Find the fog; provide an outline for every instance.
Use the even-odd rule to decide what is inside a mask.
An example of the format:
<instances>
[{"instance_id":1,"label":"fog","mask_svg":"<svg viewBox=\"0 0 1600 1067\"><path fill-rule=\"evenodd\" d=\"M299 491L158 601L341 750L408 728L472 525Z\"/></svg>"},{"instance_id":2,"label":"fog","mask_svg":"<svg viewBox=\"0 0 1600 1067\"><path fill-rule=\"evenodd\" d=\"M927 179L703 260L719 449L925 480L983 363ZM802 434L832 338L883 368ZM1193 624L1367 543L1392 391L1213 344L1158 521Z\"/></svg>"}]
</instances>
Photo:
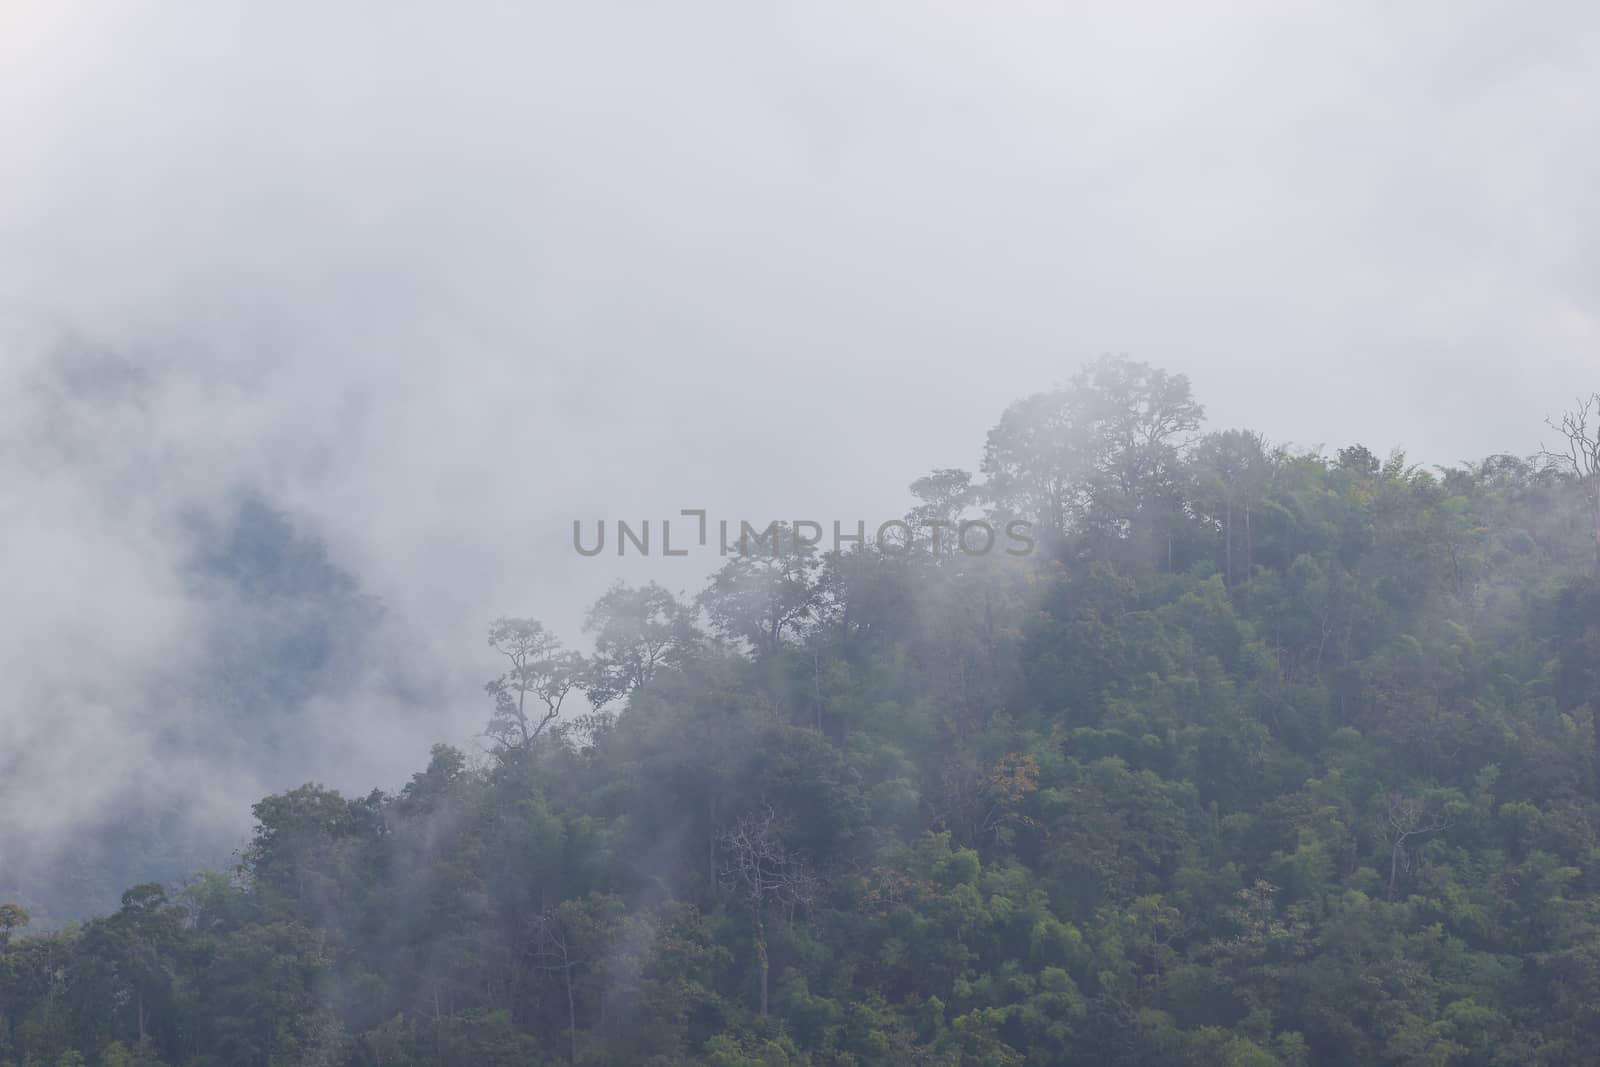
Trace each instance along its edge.
<instances>
[{"instance_id":1,"label":"fog","mask_svg":"<svg viewBox=\"0 0 1600 1067\"><path fill-rule=\"evenodd\" d=\"M935 467L976 467L985 433L1008 403L1113 350L1190 376L1213 429L1242 424L1298 446L1402 446L1422 464L1538 449L1544 416L1592 385L1600 351L1597 215L1600 13L1579 4L1164 5L1135 14L1048 5L807 5L797 8L474 5L471 18L431 5L14 3L0 11L0 573L11 609L0 620L0 884L139 795L169 798L210 847L246 829L253 799L312 777L355 791L401 782L437 739L471 745L490 709L480 686L497 671L483 631L497 615L534 615L579 645L584 607L618 577L693 590L716 558L580 558L572 546L572 520L658 519L703 507L715 518L880 522L906 510L908 482ZM286 522L297 550L353 582L332 608L327 576L265 593L206 554L255 506ZM227 651L305 610L342 636L288 698L261 682L277 661L254 654L244 697ZM219 705L245 707L252 734L219 725Z\"/></svg>"}]
</instances>

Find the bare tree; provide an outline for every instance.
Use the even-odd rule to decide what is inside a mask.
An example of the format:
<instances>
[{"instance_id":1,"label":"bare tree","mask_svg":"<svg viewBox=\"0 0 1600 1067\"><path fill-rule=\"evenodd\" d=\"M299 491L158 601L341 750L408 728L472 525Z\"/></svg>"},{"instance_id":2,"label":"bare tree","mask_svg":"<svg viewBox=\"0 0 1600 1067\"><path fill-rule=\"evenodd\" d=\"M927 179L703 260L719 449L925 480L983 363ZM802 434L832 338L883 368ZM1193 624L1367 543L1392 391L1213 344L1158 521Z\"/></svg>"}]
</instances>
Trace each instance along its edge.
<instances>
[{"instance_id":1,"label":"bare tree","mask_svg":"<svg viewBox=\"0 0 1600 1067\"><path fill-rule=\"evenodd\" d=\"M1564 442L1555 449L1542 448L1540 456L1553 466L1576 480L1590 513L1594 551L1593 566L1600 575L1600 393L1592 393L1586 398L1580 397L1573 409L1563 413L1559 420L1546 418L1547 425L1561 434Z\"/></svg>"},{"instance_id":2,"label":"bare tree","mask_svg":"<svg viewBox=\"0 0 1600 1067\"><path fill-rule=\"evenodd\" d=\"M571 691L584 683L589 671L582 655L564 650L559 639L535 620L502 618L492 624L487 642L510 661L510 669L484 687L495 698L496 710L486 732L506 749L526 752L532 748L546 727L559 716L563 702ZM528 707L531 695L535 707Z\"/></svg>"},{"instance_id":3,"label":"bare tree","mask_svg":"<svg viewBox=\"0 0 1600 1067\"><path fill-rule=\"evenodd\" d=\"M765 911L770 905L779 905L791 919L796 907L809 908L817 891L817 880L803 861L783 846L780 821L772 808L767 806L745 816L722 836L725 858L721 879L726 888L739 896L750 909L760 985L759 998L761 1016L768 1012L769 965L766 934Z\"/></svg>"},{"instance_id":4,"label":"bare tree","mask_svg":"<svg viewBox=\"0 0 1600 1067\"><path fill-rule=\"evenodd\" d=\"M558 907L551 906L545 908L531 919L532 953L536 965L539 969L560 974L564 982L568 1010L571 1057L574 1064L578 1062L576 1011L573 984L573 968L576 962L569 934Z\"/></svg>"},{"instance_id":5,"label":"bare tree","mask_svg":"<svg viewBox=\"0 0 1600 1067\"><path fill-rule=\"evenodd\" d=\"M1386 899L1392 900L1396 889L1398 874L1402 867L1409 873L1411 869L1411 856L1407 849L1407 843L1410 839L1441 832L1453 825L1453 817L1447 812L1430 810L1424 801L1395 792L1390 794L1384 818L1377 834L1391 852L1391 865L1387 887Z\"/></svg>"}]
</instances>

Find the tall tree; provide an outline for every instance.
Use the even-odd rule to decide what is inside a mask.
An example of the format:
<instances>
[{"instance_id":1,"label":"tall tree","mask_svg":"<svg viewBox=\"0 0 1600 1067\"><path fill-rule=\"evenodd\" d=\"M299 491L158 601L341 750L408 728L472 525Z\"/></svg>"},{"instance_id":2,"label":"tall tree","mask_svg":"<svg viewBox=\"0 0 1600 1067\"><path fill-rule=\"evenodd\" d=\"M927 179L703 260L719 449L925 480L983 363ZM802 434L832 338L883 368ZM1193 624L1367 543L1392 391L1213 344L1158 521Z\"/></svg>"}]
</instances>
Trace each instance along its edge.
<instances>
[{"instance_id":1,"label":"tall tree","mask_svg":"<svg viewBox=\"0 0 1600 1067\"><path fill-rule=\"evenodd\" d=\"M816 617L822 605L824 592L821 580L822 556L814 546L798 543L788 523L774 522L763 532L765 537L742 536L730 549L734 554L715 574L697 600L715 630L729 640L742 641L760 653L770 655L782 648L787 640L799 635Z\"/></svg>"},{"instance_id":2,"label":"tall tree","mask_svg":"<svg viewBox=\"0 0 1600 1067\"><path fill-rule=\"evenodd\" d=\"M1561 443L1554 449L1543 449L1542 456L1564 474L1574 479L1589 513L1593 545L1593 567L1596 575L1600 575L1600 391L1579 400L1574 408L1563 413L1559 420L1547 419L1547 424L1561 435Z\"/></svg>"},{"instance_id":3,"label":"tall tree","mask_svg":"<svg viewBox=\"0 0 1600 1067\"><path fill-rule=\"evenodd\" d=\"M806 864L783 844L781 824L774 809L768 806L745 815L724 834L725 864L723 870L724 883L749 909L759 982L759 1012L764 1016L769 1012L769 965L766 910L775 904L790 911L797 907L809 907L816 893L816 881Z\"/></svg>"},{"instance_id":4,"label":"tall tree","mask_svg":"<svg viewBox=\"0 0 1600 1067\"><path fill-rule=\"evenodd\" d=\"M590 678L588 665L582 655L564 649L561 641L536 620L522 618L502 618L492 623L487 642L511 664L506 672L484 686L495 702L495 712L486 731L504 750L530 751L546 728L559 716L567 696Z\"/></svg>"},{"instance_id":5,"label":"tall tree","mask_svg":"<svg viewBox=\"0 0 1600 1067\"><path fill-rule=\"evenodd\" d=\"M1003 513L1029 515L1060 535L1087 526L1124 538L1170 483L1183 445L1200 424L1205 410L1192 396L1188 379L1121 356L1104 356L1078 373L1067 387L1029 397L1009 407L987 439L983 465L987 494Z\"/></svg>"},{"instance_id":6,"label":"tall tree","mask_svg":"<svg viewBox=\"0 0 1600 1067\"><path fill-rule=\"evenodd\" d=\"M1235 583L1236 512L1242 515L1243 529L1244 572L1248 576L1253 568L1254 556L1252 513L1271 475L1272 458L1261 435L1246 430L1230 430L1206 435L1195 447L1191 459L1202 500L1213 507L1220 501L1224 552L1224 577L1231 588Z\"/></svg>"},{"instance_id":7,"label":"tall tree","mask_svg":"<svg viewBox=\"0 0 1600 1067\"><path fill-rule=\"evenodd\" d=\"M655 582L637 588L617 582L590 608L584 629L594 634L595 647L586 688L588 699L597 707L627 695L648 683L659 667L678 665L695 639L690 609L670 592Z\"/></svg>"},{"instance_id":8,"label":"tall tree","mask_svg":"<svg viewBox=\"0 0 1600 1067\"><path fill-rule=\"evenodd\" d=\"M958 469L939 469L911 483L910 489L920 502L906 517L920 539L925 537L936 555L947 555L960 549L961 523L978 496L970 472Z\"/></svg>"}]
</instances>

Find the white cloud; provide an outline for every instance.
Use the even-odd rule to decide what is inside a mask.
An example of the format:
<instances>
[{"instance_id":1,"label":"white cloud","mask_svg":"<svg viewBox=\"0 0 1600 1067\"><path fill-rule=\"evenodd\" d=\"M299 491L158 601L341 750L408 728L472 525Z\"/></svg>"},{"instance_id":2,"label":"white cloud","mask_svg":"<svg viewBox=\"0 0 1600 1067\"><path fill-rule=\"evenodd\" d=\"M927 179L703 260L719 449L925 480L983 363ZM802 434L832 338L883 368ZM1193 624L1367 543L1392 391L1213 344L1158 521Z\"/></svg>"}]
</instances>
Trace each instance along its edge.
<instances>
[{"instance_id":1,"label":"white cloud","mask_svg":"<svg viewBox=\"0 0 1600 1067\"><path fill-rule=\"evenodd\" d=\"M971 465L1003 405L1111 349L1190 373L1215 425L1251 425L1279 441L1405 445L1424 462L1536 447L1541 416L1598 377L1595 100L1600 100L1600 16L1580 4L1155 5L1134 10L957 4L594 6L17 4L0 13L0 372L0 413L8 418L5 576L26 607L0 628L0 659L15 683L0 720L46 776L71 777L67 746L85 737L147 739L142 701L87 681L84 649L133 678L180 672L202 619L185 584L172 525L179 510L253 484L292 510L409 623L460 687L460 703L348 765L350 777L403 774L437 734L459 737L473 728L485 621L511 611L545 616L575 637L581 611L622 566L570 552L571 519L650 517L704 505L733 517L882 518L902 508L906 483L934 466ZM31 386L66 346L109 351L150 376L140 402L74 397L66 433ZM658 560L626 572L692 587L700 564ZM58 692L57 729L39 727L38 692ZM7 783L10 801L42 787L26 776Z\"/></svg>"}]
</instances>

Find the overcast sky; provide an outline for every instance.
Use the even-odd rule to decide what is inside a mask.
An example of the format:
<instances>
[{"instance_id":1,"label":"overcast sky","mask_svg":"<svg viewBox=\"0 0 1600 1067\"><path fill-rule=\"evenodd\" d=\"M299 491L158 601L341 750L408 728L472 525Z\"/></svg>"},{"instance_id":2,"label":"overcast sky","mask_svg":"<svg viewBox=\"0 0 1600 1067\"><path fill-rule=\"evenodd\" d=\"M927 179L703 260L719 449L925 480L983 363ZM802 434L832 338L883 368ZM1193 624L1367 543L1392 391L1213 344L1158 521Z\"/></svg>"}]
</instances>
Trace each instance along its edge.
<instances>
[{"instance_id":1,"label":"overcast sky","mask_svg":"<svg viewBox=\"0 0 1600 1067\"><path fill-rule=\"evenodd\" d=\"M0 624L1 722L67 768L66 737L111 737L139 752L133 706L103 681L81 694L84 655L131 674L180 664L197 625L172 546L177 511L246 484L271 494L472 683L432 733L456 738L482 713L483 627L500 613L539 615L575 637L582 608L618 575L694 588L707 561L579 559L569 546L572 519L657 517L695 506L732 518L888 519L905 509L908 482L935 466L976 466L984 434L1010 401L1065 379L1084 361L1109 350L1189 374L1214 428L1243 425L1298 445L1402 447L1426 463L1537 449L1543 415L1600 383L1600 8L1583 3L950 4L81 4L11 0L0 7L0 502L8 618ZM85 350L143 377L136 403L106 386L104 369L64 380L52 367ZM422 762L430 736L406 736L358 774L396 774Z\"/></svg>"}]
</instances>

